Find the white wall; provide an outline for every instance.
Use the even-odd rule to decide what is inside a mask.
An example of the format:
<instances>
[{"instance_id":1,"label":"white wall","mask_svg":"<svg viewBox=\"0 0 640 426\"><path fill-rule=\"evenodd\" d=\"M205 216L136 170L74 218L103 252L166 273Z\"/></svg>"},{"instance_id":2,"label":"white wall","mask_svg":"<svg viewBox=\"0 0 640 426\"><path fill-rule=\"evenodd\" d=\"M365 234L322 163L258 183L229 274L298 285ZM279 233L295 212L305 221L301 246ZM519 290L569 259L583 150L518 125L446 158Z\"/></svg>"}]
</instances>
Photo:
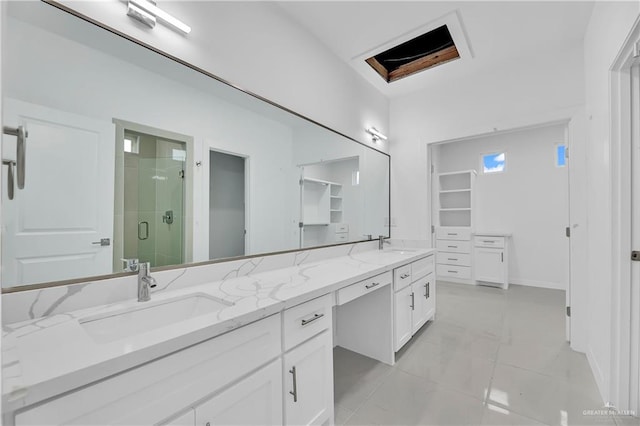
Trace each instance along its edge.
<instances>
[{"instance_id":1,"label":"white wall","mask_svg":"<svg viewBox=\"0 0 640 426\"><path fill-rule=\"evenodd\" d=\"M596 2L585 37L584 50L584 62L586 101L586 113L588 120L587 134L588 196L588 327L589 331L587 355L601 392L605 400L610 400L612 380L611 369L613 361L611 352L613 331L612 315L617 315L612 309L612 263L611 254L612 246L611 233L612 225L611 205L610 116L609 90L610 86L610 69L634 23L640 17L640 2Z\"/></svg>"},{"instance_id":2,"label":"white wall","mask_svg":"<svg viewBox=\"0 0 640 426\"><path fill-rule=\"evenodd\" d=\"M186 37L162 25L149 29L126 16L126 2L114 1L88 1L62 0L63 4L104 24L195 65L233 83L237 86L266 98L367 144L372 144L364 129L373 125L385 132L389 126L389 101L313 36L288 17L276 4L269 2L204 2L162 1L161 7L190 25L194 30ZM381 148L386 151L386 143Z\"/></svg>"},{"instance_id":3,"label":"white wall","mask_svg":"<svg viewBox=\"0 0 640 426\"><path fill-rule=\"evenodd\" d=\"M474 189L475 201L473 212L476 232L504 231L512 233L509 249L509 279L511 283L564 290L568 281L568 240L565 235L565 228L568 223L568 178L567 167L556 167L556 145L565 143L565 125L550 126L483 137L475 139L438 145L434 158L436 172L441 173L473 169L478 171ZM506 156L506 169L504 173L483 174L480 162L482 154L504 152Z\"/></svg>"}]
</instances>

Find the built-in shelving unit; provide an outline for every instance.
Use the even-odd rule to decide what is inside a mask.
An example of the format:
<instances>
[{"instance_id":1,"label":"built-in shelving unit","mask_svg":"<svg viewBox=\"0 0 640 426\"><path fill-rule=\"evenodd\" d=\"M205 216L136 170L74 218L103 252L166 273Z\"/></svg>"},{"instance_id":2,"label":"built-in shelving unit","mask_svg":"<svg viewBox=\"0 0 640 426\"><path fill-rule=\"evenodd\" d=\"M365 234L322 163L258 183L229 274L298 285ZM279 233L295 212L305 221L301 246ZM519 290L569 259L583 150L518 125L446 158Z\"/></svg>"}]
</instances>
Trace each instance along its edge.
<instances>
[{"instance_id":1,"label":"built-in shelving unit","mask_svg":"<svg viewBox=\"0 0 640 426\"><path fill-rule=\"evenodd\" d=\"M468 170L438 174L438 211L437 218L438 228L436 232L436 246L438 250L436 271L439 279L457 282L473 283L473 266L471 244L474 223L473 216L474 195L473 190L476 174L476 170Z\"/></svg>"},{"instance_id":2,"label":"built-in shelving unit","mask_svg":"<svg viewBox=\"0 0 640 426\"><path fill-rule=\"evenodd\" d=\"M334 242L345 241L348 239L348 235L343 231L339 233L338 229L344 229L343 218L343 209L342 184L325 180L308 177L304 177L301 182L302 186L302 209L303 213L301 222L303 229L303 233L307 232L307 236L302 240L302 246L329 244ZM327 226L334 225L331 229L323 230L317 228Z\"/></svg>"}]
</instances>

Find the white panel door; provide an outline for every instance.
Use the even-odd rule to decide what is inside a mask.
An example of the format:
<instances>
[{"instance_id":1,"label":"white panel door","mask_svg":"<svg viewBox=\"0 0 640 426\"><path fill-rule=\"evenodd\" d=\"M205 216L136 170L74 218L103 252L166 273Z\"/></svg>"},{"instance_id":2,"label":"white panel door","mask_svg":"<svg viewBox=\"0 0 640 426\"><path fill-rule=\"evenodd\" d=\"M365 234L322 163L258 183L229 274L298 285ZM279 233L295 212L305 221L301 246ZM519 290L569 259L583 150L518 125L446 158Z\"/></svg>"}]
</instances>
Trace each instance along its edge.
<instances>
[{"instance_id":1,"label":"white panel door","mask_svg":"<svg viewBox=\"0 0 640 426\"><path fill-rule=\"evenodd\" d=\"M11 99L5 99L4 124L11 127L22 125L27 128L25 189L15 191L14 200L8 200L6 184L2 189L2 286L4 287L112 273L112 245L93 244L104 238L113 239L115 136L113 124ZM15 160L15 137L3 135L2 159ZM7 174L7 166L3 166L3 173Z\"/></svg>"},{"instance_id":2,"label":"white panel door","mask_svg":"<svg viewBox=\"0 0 640 426\"><path fill-rule=\"evenodd\" d=\"M284 377L283 386L285 419L284 424L292 426L333 424L333 348L331 336L327 330L285 354L284 359Z\"/></svg>"},{"instance_id":3,"label":"white panel door","mask_svg":"<svg viewBox=\"0 0 640 426\"><path fill-rule=\"evenodd\" d=\"M196 407L196 425L201 426L226 425L282 425L282 385L281 364L280 360L276 360L252 375L200 405Z\"/></svg>"}]
</instances>

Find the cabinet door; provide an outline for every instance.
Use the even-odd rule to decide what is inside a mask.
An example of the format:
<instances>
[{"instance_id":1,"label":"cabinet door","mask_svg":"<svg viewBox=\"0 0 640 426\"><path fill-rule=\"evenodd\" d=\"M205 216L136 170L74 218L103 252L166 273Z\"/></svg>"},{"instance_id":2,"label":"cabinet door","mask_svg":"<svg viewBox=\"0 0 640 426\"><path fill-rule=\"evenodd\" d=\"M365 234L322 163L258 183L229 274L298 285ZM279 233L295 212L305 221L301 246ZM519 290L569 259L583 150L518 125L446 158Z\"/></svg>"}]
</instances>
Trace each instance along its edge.
<instances>
[{"instance_id":1,"label":"cabinet door","mask_svg":"<svg viewBox=\"0 0 640 426\"><path fill-rule=\"evenodd\" d=\"M426 294L427 282L426 277L412 283L412 291L413 295L412 300L413 305L412 314L412 335L416 333L427 321L427 303Z\"/></svg>"},{"instance_id":2,"label":"cabinet door","mask_svg":"<svg viewBox=\"0 0 640 426\"><path fill-rule=\"evenodd\" d=\"M436 304L436 284L435 275L431 273L426 276L422 290L423 297L425 298L425 302L423 306L425 314L426 320L432 319L435 314Z\"/></svg>"},{"instance_id":3,"label":"cabinet door","mask_svg":"<svg viewBox=\"0 0 640 426\"><path fill-rule=\"evenodd\" d=\"M333 377L332 340L328 330L286 353L284 357L284 384L283 388L285 413L285 425L319 425L327 422L333 424Z\"/></svg>"},{"instance_id":4,"label":"cabinet door","mask_svg":"<svg viewBox=\"0 0 640 426\"><path fill-rule=\"evenodd\" d=\"M475 280L488 282L503 283L505 279L504 266L504 253L503 249L475 247Z\"/></svg>"},{"instance_id":5,"label":"cabinet door","mask_svg":"<svg viewBox=\"0 0 640 426\"><path fill-rule=\"evenodd\" d=\"M231 425L282 425L282 385L281 362L277 360L270 364L202 404L196 407L196 426Z\"/></svg>"},{"instance_id":6,"label":"cabinet door","mask_svg":"<svg viewBox=\"0 0 640 426\"><path fill-rule=\"evenodd\" d=\"M412 286L410 285L395 293L394 296L395 317L394 326L394 350L397 351L412 337Z\"/></svg>"}]
</instances>

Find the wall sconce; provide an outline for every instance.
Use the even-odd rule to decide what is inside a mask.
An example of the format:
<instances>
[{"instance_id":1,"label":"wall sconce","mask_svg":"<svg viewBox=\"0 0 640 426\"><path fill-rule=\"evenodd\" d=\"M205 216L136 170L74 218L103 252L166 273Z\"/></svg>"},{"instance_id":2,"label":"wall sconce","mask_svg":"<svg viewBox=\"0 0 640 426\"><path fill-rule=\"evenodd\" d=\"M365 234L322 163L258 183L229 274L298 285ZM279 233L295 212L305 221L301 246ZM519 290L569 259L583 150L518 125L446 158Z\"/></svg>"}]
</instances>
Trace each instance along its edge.
<instances>
[{"instance_id":1,"label":"wall sconce","mask_svg":"<svg viewBox=\"0 0 640 426\"><path fill-rule=\"evenodd\" d=\"M377 142L380 140L388 140L388 138L374 127L366 128L366 132L370 134L372 136L372 140L373 142Z\"/></svg>"},{"instance_id":2,"label":"wall sconce","mask_svg":"<svg viewBox=\"0 0 640 426\"><path fill-rule=\"evenodd\" d=\"M187 34L191 32L191 27L156 6L155 1L151 0L128 0L128 8L127 15L147 25L152 28L155 26L157 19Z\"/></svg>"}]
</instances>

